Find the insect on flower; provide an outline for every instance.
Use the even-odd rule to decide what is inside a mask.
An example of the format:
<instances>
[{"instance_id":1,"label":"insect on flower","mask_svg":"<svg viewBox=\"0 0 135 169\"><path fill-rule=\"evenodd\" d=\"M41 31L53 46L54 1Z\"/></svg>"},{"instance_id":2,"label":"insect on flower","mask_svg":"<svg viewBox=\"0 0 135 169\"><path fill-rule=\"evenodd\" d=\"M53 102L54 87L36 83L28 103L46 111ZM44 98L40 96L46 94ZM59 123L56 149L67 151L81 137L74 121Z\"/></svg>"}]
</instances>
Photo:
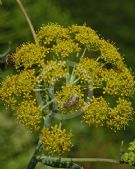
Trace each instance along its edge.
<instances>
[{"instance_id":1,"label":"insect on flower","mask_svg":"<svg viewBox=\"0 0 135 169\"><path fill-rule=\"evenodd\" d=\"M77 104L79 100L79 97L76 95L72 97L72 99L67 101L64 105L65 108L69 108Z\"/></svg>"},{"instance_id":2,"label":"insect on flower","mask_svg":"<svg viewBox=\"0 0 135 169\"><path fill-rule=\"evenodd\" d=\"M14 66L14 62L12 58L12 55L8 54L6 57L6 64L10 66Z\"/></svg>"}]
</instances>

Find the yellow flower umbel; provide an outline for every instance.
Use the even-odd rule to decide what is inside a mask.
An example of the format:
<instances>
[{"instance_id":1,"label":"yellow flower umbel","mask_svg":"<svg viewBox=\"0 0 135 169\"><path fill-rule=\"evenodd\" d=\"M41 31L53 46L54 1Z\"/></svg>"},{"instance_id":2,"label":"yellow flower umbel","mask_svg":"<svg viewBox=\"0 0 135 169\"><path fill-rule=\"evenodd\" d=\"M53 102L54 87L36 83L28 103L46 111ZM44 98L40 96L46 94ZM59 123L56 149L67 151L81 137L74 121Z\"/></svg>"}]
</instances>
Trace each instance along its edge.
<instances>
[{"instance_id":1,"label":"yellow flower umbel","mask_svg":"<svg viewBox=\"0 0 135 169\"><path fill-rule=\"evenodd\" d=\"M117 102L117 103L116 107L115 107L109 111L108 116L107 122L107 126L116 131L117 130L121 130L119 129L123 128L128 125L129 121L133 120L132 119L133 110L131 102L126 100L127 99L121 98L119 98Z\"/></svg>"},{"instance_id":2,"label":"yellow flower umbel","mask_svg":"<svg viewBox=\"0 0 135 169\"><path fill-rule=\"evenodd\" d=\"M41 111L43 110L41 109L39 105L38 107L35 100L33 100L27 99L29 100L25 100L21 102L18 108L17 113L17 117L21 124L22 124L26 127L25 128L32 130L39 130L42 117Z\"/></svg>"},{"instance_id":3,"label":"yellow flower umbel","mask_svg":"<svg viewBox=\"0 0 135 169\"><path fill-rule=\"evenodd\" d=\"M33 90L36 84L35 70L33 69L29 69L31 70L27 70L20 72L20 75L19 73L17 78L16 85L16 92L24 95L25 96L26 96L33 92Z\"/></svg>"},{"instance_id":4,"label":"yellow flower umbel","mask_svg":"<svg viewBox=\"0 0 135 169\"><path fill-rule=\"evenodd\" d=\"M107 41L103 39L100 39L102 40L99 40L96 42L98 46L99 44L99 48L101 52L101 58L102 58L107 62L112 63L118 66L119 68L121 64L122 66L123 64L123 59L118 51L118 50L114 45Z\"/></svg>"},{"instance_id":5,"label":"yellow flower umbel","mask_svg":"<svg viewBox=\"0 0 135 169\"><path fill-rule=\"evenodd\" d=\"M101 126L103 126L106 122L108 116L109 108L108 104L103 97L97 97L99 98L92 97L92 99L87 103L86 104L83 109L84 113L83 114L83 120L86 124L91 125L95 125L96 127Z\"/></svg>"},{"instance_id":6,"label":"yellow flower umbel","mask_svg":"<svg viewBox=\"0 0 135 169\"><path fill-rule=\"evenodd\" d=\"M35 65L35 66L42 67L44 66L44 59L48 51L48 50L41 46L38 46L32 43L28 43L21 45L16 51L12 57L13 60L15 64L16 69L22 68L26 69L31 68Z\"/></svg>"},{"instance_id":7,"label":"yellow flower umbel","mask_svg":"<svg viewBox=\"0 0 135 169\"><path fill-rule=\"evenodd\" d=\"M62 86L60 91L57 91L55 96L56 100L57 104L58 102L58 110L63 113L73 113L77 111L82 108L83 104L84 106L84 101L83 97L84 95L81 90L80 87L80 85L68 84L66 86Z\"/></svg>"},{"instance_id":8,"label":"yellow flower umbel","mask_svg":"<svg viewBox=\"0 0 135 169\"><path fill-rule=\"evenodd\" d=\"M17 101L17 97L28 97L33 91L35 84L36 81L35 76L35 71L31 69L32 70L23 71L16 75L13 75L7 76L7 78L2 82L0 90L0 96L5 103L9 106L14 109L17 105L15 104L19 101Z\"/></svg>"},{"instance_id":9,"label":"yellow flower umbel","mask_svg":"<svg viewBox=\"0 0 135 169\"><path fill-rule=\"evenodd\" d=\"M37 34L37 38L39 42L40 43L46 45L48 45L58 40L62 40L70 38L69 36L69 32L68 28L64 28L64 27L57 24L51 23L46 26L42 26Z\"/></svg>"},{"instance_id":10,"label":"yellow flower umbel","mask_svg":"<svg viewBox=\"0 0 135 169\"><path fill-rule=\"evenodd\" d=\"M134 88L135 82L131 72L125 67L121 70L123 71L116 71L112 69L108 70L107 69L101 73L104 81L106 82L106 84L104 88L104 93L106 93L112 95L130 96L134 94Z\"/></svg>"},{"instance_id":11,"label":"yellow flower umbel","mask_svg":"<svg viewBox=\"0 0 135 169\"><path fill-rule=\"evenodd\" d=\"M95 31L89 27L84 26L72 25L70 29L70 33L74 35L74 37L75 41L79 42L84 45L95 44L99 38Z\"/></svg>"},{"instance_id":12,"label":"yellow flower umbel","mask_svg":"<svg viewBox=\"0 0 135 169\"><path fill-rule=\"evenodd\" d=\"M86 124L91 125L99 126L103 126L103 125L108 127L116 131L117 130L121 130L119 129L123 128L128 125L129 121L133 120L132 119L133 109L130 101L128 101L123 98L119 98L119 101L118 99L116 107L112 108L110 107L103 97L99 97L97 98L93 97L88 103L87 102L83 109L84 113L83 114L83 120Z\"/></svg>"},{"instance_id":13,"label":"yellow flower umbel","mask_svg":"<svg viewBox=\"0 0 135 169\"><path fill-rule=\"evenodd\" d=\"M17 91L16 90L16 83L17 75L9 75L11 76L7 76L6 78L2 83L0 87L0 96L3 101L9 106L14 107L17 101L13 95L16 95Z\"/></svg>"},{"instance_id":14,"label":"yellow flower umbel","mask_svg":"<svg viewBox=\"0 0 135 169\"><path fill-rule=\"evenodd\" d=\"M50 154L52 155L57 154L55 155L60 155L68 151L70 151L70 150L72 146L71 140L72 134L71 132L68 132L64 129L62 129L56 125L54 126L52 126L51 129L45 128L42 130L41 139L42 142L44 146L45 151L46 151Z\"/></svg>"}]
</instances>

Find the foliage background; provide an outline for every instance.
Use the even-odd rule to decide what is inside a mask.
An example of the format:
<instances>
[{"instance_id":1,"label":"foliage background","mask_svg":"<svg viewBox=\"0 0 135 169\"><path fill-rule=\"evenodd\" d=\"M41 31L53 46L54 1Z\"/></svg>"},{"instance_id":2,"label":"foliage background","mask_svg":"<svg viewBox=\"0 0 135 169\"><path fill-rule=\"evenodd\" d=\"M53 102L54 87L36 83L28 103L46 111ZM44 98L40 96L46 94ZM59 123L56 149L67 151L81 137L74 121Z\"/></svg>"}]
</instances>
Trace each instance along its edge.
<instances>
[{"instance_id":1,"label":"foliage background","mask_svg":"<svg viewBox=\"0 0 135 169\"><path fill-rule=\"evenodd\" d=\"M134 11L135 1L129 0L107 0L109 1L104 0L100 1L96 0L70 0L66 1L62 0L42 0L38 1L28 0L22 0L29 14L33 24L36 30L43 24L50 22L56 22L63 25L70 25L74 23L83 24L85 23L90 26L105 38L115 42L117 47L119 47L122 54L125 58L125 62L135 71L135 52L134 48L135 44L135 9ZM78 123L77 119L72 121L72 119L64 122L69 124L66 126L75 130L76 137L74 141L75 146L69 155L72 157L94 157L117 158L119 157L119 149L121 140L124 140L126 150L127 143L135 138L135 126L133 121L128 128L120 132L113 132L103 128L88 128L82 124ZM36 144L37 138L20 126L16 120L16 116L14 112L10 112L0 103L0 164L0 169L24 169L26 166L34 150L34 145ZM16 1L12 0L5 0L0 8L0 55L10 47L10 54L14 51L17 46L26 41L33 41L32 35L26 22L20 10L17 5ZM98 169L110 169L133 168L133 167L108 164L94 163L88 164L84 164L85 168ZM5 66L2 59L0 61L0 80L4 79L6 75L12 72L12 66ZM37 168L45 168L41 165L38 165Z\"/></svg>"}]
</instances>

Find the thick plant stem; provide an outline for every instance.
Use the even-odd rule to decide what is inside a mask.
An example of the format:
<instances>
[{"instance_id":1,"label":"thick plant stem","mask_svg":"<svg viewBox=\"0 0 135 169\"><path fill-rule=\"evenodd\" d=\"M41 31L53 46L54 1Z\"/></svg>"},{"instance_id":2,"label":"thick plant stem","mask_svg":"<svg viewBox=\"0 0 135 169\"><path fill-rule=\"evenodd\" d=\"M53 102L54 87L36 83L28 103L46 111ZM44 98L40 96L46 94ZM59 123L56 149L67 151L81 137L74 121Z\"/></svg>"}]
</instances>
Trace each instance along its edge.
<instances>
[{"instance_id":1,"label":"thick plant stem","mask_svg":"<svg viewBox=\"0 0 135 169\"><path fill-rule=\"evenodd\" d=\"M38 42L36 38L36 34L34 28L30 19L21 1L22 0L16 0L20 8L23 13L28 24L32 33L35 43L38 45Z\"/></svg>"},{"instance_id":2,"label":"thick plant stem","mask_svg":"<svg viewBox=\"0 0 135 169\"><path fill-rule=\"evenodd\" d=\"M35 154L34 154L28 164L27 169L34 169L36 166L38 162L38 160L36 158Z\"/></svg>"},{"instance_id":3,"label":"thick plant stem","mask_svg":"<svg viewBox=\"0 0 135 169\"><path fill-rule=\"evenodd\" d=\"M75 163L78 163L93 162L102 162L107 163L122 164L126 164L121 161L113 159L97 158L62 158L47 156L38 156L36 157L38 161L47 166L49 166L57 168L62 168L77 169L82 169L84 168L79 165Z\"/></svg>"},{"instance_id":4,"label":"thick plant stem","mask_svg":"<svg viewBox=\"0 0 135 169\"><path fill-rule=\"evenodd\" d=\"M38 153L39 152L42 145L43 144L39 141L36 148L34 153L28 164L27 169L35 169L36 165L37 165L38 161L36 157Z\"/></svg>"},{"instance_id":5,"label":"thick plant stem","mask_svg":"<svg viewBox=\"0 0 135 169\"><path fill-rule=\"evenodd\" d=\"M71 158L71 161L76 162L101 162L114 163L119 164L121 163L117 160L111 159L97 158ZM67 160L69 158L63 158L63 160Z\"/></svg>"},{"instance_id":6,"label":"thick plant stem","mask_svg":"<svg viewBox=\"0 0 135 169\"><path fill-rule=\"evenodd\" d=\"M120 164L122 163L118 160L112 159L98 158L61 158L60 157L60 162L64 163L62 162L77 162L81 163L86 162L102 162L109 163ZM41 156L37 156L37 160L41 162L43 161L47 161L45 160L50 161L55 161L59 160L59 158L55 157Z\"/></svg>"}]
</instances>

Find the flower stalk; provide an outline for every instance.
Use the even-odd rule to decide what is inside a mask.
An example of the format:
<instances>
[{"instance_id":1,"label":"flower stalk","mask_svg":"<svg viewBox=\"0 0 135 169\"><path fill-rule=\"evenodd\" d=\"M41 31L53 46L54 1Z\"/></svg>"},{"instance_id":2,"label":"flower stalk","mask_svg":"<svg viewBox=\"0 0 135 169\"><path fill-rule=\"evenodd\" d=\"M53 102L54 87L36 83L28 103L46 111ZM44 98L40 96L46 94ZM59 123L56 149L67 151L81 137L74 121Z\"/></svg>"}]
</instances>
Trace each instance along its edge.
<instances>
[{"instance_id":1,"label":"flower stalk","mask_svg":"<svg viewBox=\"0 0 135 169\"><path fill-rule=\"evenodd\" d=\"M18 4L26 20L28 24L34 39L35 42L38 46L38 42L36 38L36 34L34 28L30 19L26 11L26 10L23 5L21 1L22 0L16 0L16 1Z\"/></svg>"}]
</instances>

